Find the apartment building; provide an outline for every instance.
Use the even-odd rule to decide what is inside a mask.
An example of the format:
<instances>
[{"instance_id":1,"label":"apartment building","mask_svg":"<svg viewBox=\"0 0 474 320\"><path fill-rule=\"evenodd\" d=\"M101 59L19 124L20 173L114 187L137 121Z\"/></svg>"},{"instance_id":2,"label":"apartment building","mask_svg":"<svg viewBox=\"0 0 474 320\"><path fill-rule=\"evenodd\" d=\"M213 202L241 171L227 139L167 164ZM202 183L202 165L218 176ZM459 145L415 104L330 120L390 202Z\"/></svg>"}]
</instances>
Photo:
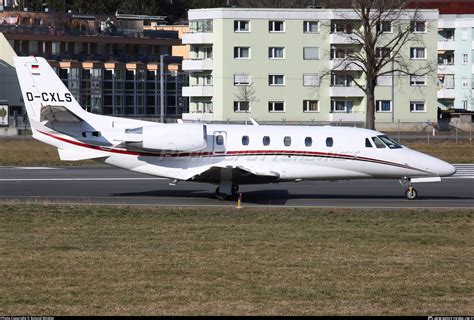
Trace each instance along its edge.
<instances>
[{"instance_id":1,"label":"apartment building","mask_svg":"<svg viewBox=\"0 0 474 320\"><path fill-rule=\"evenodd\" d=\"M472 99L472 91L474 87L474 14L455 15L440 15L439 23L438 56L438 76L439 80L438 97L439 106L444 109L451 108L470 110L474 110L474 99Z\"/></svg>"},{"instance_id":2,"label":"apartment building","mask_svg":"<svg viewBox=\"0 0 474 320\"><path fill-rule=\"evenodd\" d=\"M265 9L219 8L190 10L188 14L190 32L183 35L183 44L190 44L190 58L183 61L183 69L190 73L189 86L183 88L183 96L189 97L189 113L183 114L183 119L213 121L244 121L251 117L263 122L296 122L300 123L365 122L366 99L364 93L353 81L365 82L362 70L355 65L342 65L341 62L348 52L361 50L361 46L347 37L350 28L360 28L357 17L354 11L343 9ZM416 122L437 121L437 83L436 70L423 77L409 77L398 73L380 78L376 91L376 122ZM422 20L413 30L419 34L419 41L407 43L402 53L410 64L417 65L427 63L436 66L438 38L438 10L421 10ZM385 26L387 40L395 32L391 26Z\"/></svg>"},{"instance_id":3,"label":"apartment building","mask_svg":"<svg viewBox=\"0 0 474 320\"><path fill-rule=\"evenodd\" d=\"M182 98L182 87L188 83L188 75L181 70L182 57L173 56L173 47L182 45L177 31L167 30L150 30L145 27L151 24L163 23L165 17L118 14L113 16L50 12L8 11L0 12L0 32L4 35L14 52L19 56L32 55L46 58L82 106L89 111L94 113L136 117L140 118L147 117L156 118L161 116L161 83L160 60L163 60L163 81L164 117L169 118L181 118L182 112L187 112L187 100ZM0 98L10 105L10 113L22 113L22 104L14 99Z\"/></svg>"}]
</instances>

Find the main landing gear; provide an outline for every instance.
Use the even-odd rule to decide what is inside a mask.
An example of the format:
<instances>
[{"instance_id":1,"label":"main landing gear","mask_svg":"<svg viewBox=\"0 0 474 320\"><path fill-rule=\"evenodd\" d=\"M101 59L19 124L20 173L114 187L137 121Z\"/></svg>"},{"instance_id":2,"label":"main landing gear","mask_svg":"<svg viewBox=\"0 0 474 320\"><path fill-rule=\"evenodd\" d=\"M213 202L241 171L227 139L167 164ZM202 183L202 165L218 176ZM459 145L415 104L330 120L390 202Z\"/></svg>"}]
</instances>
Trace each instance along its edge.
<instances>
[{"instance_id":1,"label":"main landing gear","mask_svg":"<svg viewBox=\"0 0 474 320\"><path fill-rule=\"evenodd\" d=\"M222 201L224 200L228 200L234 198L236 198L238 194L239 186L236 184L232 184L230 189L230 193L222 192L220 191L222 190L226 190L226 188L225 187L221 189L221 187L222 185L216 188L215 193L215 195L217 199Z\"/></svg>"},{"instance_id":2,"label":"main landing gear","mask_svg":"<svg viewBox=\"0 0 474 320\"><path fill-rule=\"evenodd\" d=\"M406 187L406 190L405 195L408 200L415 200L417 197L417 190L413 187L411 183L410 178L405 177L401 179L400 178L400 182L405 189Z\"/></svg>"}]
</instances>

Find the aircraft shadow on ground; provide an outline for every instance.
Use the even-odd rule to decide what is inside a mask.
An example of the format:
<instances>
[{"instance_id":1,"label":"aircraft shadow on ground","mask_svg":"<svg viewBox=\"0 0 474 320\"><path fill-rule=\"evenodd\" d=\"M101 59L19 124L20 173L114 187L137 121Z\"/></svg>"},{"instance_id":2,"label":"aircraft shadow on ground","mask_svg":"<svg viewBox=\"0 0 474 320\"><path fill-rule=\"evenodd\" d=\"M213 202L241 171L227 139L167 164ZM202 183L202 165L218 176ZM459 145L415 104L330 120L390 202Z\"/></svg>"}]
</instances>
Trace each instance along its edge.
<instances>
[{"instance_id":1,"label":"aircraft shadow on ground","mask_svg":"<svg viewBox=\"0 0 474 320\"><path fill-rule=\"evenodd\" d=\"M376 201L381 200L396 200L407 201L402 193L398 194L376 195L333 194L335 195L311 193L313 194L291 194L286 190L277 189L273 190L263 190L242 192L242 202L246 203L266 205L284 205L290 200L315 200L317 205L317 200L327 201L334 200L337 205L339 200L366 200L367 204L372 200ZM112 195L115 197L153 197L160 198L160 197L196 199L211 199L217 202L221 202L215 198L215 194L206 190L150 190L150 191L127 193L116 193ZM424 195L421 194L416 201L445 200L461 201L464 200L474 200L474 197L452 196ZM235 202L236 198L222 202L228 203Z\"/></svg>"}]
</instances>

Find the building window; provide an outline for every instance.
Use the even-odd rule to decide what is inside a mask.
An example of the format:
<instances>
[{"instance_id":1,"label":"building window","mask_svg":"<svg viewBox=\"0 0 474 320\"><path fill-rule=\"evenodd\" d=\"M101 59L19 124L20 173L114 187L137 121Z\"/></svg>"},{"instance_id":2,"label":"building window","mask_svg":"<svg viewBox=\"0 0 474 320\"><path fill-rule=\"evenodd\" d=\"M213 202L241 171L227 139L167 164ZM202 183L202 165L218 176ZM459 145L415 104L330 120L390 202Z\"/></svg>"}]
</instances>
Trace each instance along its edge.
<instances>
[{"instance_id":1,"label":"building window","mask_svg":"<svg viewBox=\"0 0 474 320\"><path fill-rule=\"evenodd\" d=\"M306 33L318 33L319 31L319 21L304 21L303 24L303 32Z\"/></svg>"},{"instance_id":2,"label":"building window","mask_svg":"<svg viewBox=\"0 0 474 320\"><path fill-rule=\"evenodd\" d=\"M304 47L303 50L303 59L306 60L319 60L319 47Z\"/></svg>"},{"instance_id":3,"label":"building window","mask_svg":"<svg viewBox=\"0 0 474 320\"><path fill-rule=\"evenodd\" d=\"M425 102L423 101L411 101L410 104L410 112L426 112Z\"/></svg>"},{"instance_id":4,"label":"building window","mask_svg":"<svg viewBox=\"0 0 474 320\"><path fill-rule=\"evenodd\" d=\"M425 33L426 31L426 22L424 21L416 21L414 22L413 22L411 27L411 31L415 33Z\"/></svg>"},{"instance_id":5,"label":"building window","mask_svg":"<svg viewBox=\"0 0 474 320\"><path fill-rule=\"evenodd\" d=\"M284 139L284 145L288 147L289 146L291 146L291 137L287 136L285 136Z\"/></svg>"},{"instance_id":6,"label":"building window","mask_svg":"<svg viewBox=\"0 0 474 320\"><path fill-rule=\"evenodd\" d=\"M349 58L350 55L354 53L354 50L351 48L344 48L336 47L331 49L331 54L330 58L331 60L336 59L342 59Z\"/></svg>"},{"instance_id":7,"label":"building window","mask_svg":"<svg viewBox=\"0 0 474 320\"><path fill-rule=\"evenodd\" d=\"M391 105L391 101L389 100L377 100L376 103L376 112L391 112L392 110Z\"/></svg>"},{"instance_id":8,"label":"building window","mask_svg":"<svg viewBox=\"0 0 474 320\"><path fill-rule=\"evenodd\" d=\"M268 103L268 111L271 112L285 112L285 103L282 101L271 101L269 102Z\"/></svg>"},{"instance_id":9,"label":"building window","mask_svg":"<svg viewBox=\"0 0 474 320\"><path fill-rule=\"evenodd\" d=\"M250 85L251 83L251 78L250 74L234 74L234 85Z\"/></svg>"},{"instance_id":10,"label":"building window","mask_svg":"<svg viewBox=\"0 0 474 320\"><path fill-rule=\"evenodd\" d=\"M391 54L391 48L385 47L377 47L376 50L376 58L381 59L383 59L390 58Z\"/></svg>"},{"instance_id":11,"label":"building window","mask_svg":"<svg viewBox=\"0 0 474 320\"><path fill-rule=\"evenodd\" d=\"M468 58L468 54L463 54L462 57L462 62L463 64L467 64L469 59Z\"/></svg>"},{"instance_id":12,"label":"building window","mask_svg":"<svg viewBox=\"0 0 474 320\"><path fill-rule=\"evenodd\" d=\"M410 48L410 58L413 59L426 59L426 48L418 47L412 48L414 47Z\"/></svg>"},{"instance_id":13,"label":"building window","mask_svg":"<svg viewBox=\"0 0 474 320\"><path fill-rule=\"evenodd\" d=\"M331 75L331 86L336 87L349 87L353 86L353 79L352 75L344 73L343 73L336 72Z\"/></svg>"},{"instance_id":14,"label":"building window","mask_svg":"<svg viewBox=\"0 0 474 320\"><path fill-rule=\"evenodd\" d=\"M249 59L250 57L250 47L234 47L234 58L237 59Z\"/></svg>"},{"instance_id":15,"label":"building window","mask_svg":"<svg viewBox=\"0 0 474 320\"><path fill-rule=\"evenodd\" d=\"M410 85L413 86L426 86L426 76L410 76Z\"/></svg>"},{"instance_id":16,"label":"building window","mask_svg":"<svg viewBox=\"0 0 474 320\"><path fill-rule=\"evenodd\" d=\"M270 59L284 59L285 57L285 48L283 47L269 47L269 51L268 55Z\"/></svg>"},{"instance_id":17,"label":"building window","mask_svg":"<svg viewBox=\"0 0 474 320\"><path fill-rule=\"evenodd\" d=\"M331 26L331 32L334 33L352 33L353 27L352 23L348 22L345 20L343 21L332 21Z\"/></svg>"},{"instance_id":18,"label":"building window","mask_svg":"<svg viewBox=\"0 0 474 320\"><path fill-rule=\"evenodd\" d=\"M332 103L331 108L331 112L334 113L348 113L352 112L353 105L353 101L351 100L333 100Z\"/></svg>"},{"instance_id":19,"label":"building window","mask_svg":"<svg viewBox=\"0 0 474 320\"><path fill-rule=\"evenodd\" d=\"M332 137L328 137L326 140L326 146L328 147L332 147L333 145L333 139Z\"/></svg>"},{"instance_id":20,"label":"building window","mask_svg":"<svg viewBox=\"0 0 474 320\"><path fill-rule=\"evenodd\" d=\"M462 108L467 110L468 106L468 100L463 100L462 103Z\"/></svg>"},{"instance_id":21,"label":"building window","mask_svg":"<svg viewBox=\"0 0 474 320\"><path fill-rule=\"evenodd\" d=\"M234 32L250 32L250 21L248 20L235 20L234 23Z\"/></svg>"},{"instance_id":22,"label":"building window","mask_svg":"<svg viewBox=\"0 0 474 320\"><path fill-rule=\"evenodd\" d=\"M304 74L303 77L303 85L306 86L319 86L320 82L320 76L317 74Z\"/></svg>"},{"instance_id":23,"label":"building window","mask_svg":"<svg viewBox=\"0 0 474 320\"><path fill-rule=\"evenodd\" d=\"M262 140L264 146L269 146L270 144L270 137L268 136L264 136Z\"/></svg>"},{"instance_id":24,"label":"building window","mask_svg":"<svg viewBox=\"0 0 474 320\"><path fill-rule=\"evenodd\" d=\"M250 102L248 101L234 101L234 112L249 112L250 110Z\"/></svg>"},{"instance_id":25,"label":"building window","mask_svg":"<svg viewBox=\"0 0 474 320\"><path fill-rule=\"evenodd\" d=\"M377 32L384 33L392 33L392 25L391 21L384 21L377 23L377 27L376 25Z\"/></svg>"},{"instance_id":26,"label":"building window","mask_svg":"<svg viewBox=\"0 0 474 320\"><path fill-rule=\"evenodd\" d=\"M242 145L246 146L249 145L249 136L243 136L242 139Z\"/></svg>"},{"instance_id":27,"label":"building window","mask_svg":"<svg viewBox=\"0 0 474 320\"><path fill-rule=\"evenodd\" d=\"M312 145L312 138L310 137L306 137L305 140L305 146L307 147L311 147Z\"/></svg>"},{"instance_id":28,"label":"building window","mask_svg":"<svg viewBox=\"0 0 474 320\"><path fill-rule=\"evenodd\" d=\"M285 30L285 25L284 21L269 21L269 32L284 32Z\"/></svg>"},{"instance_id":29,"label":"building window","mask_svg":"<svg viewBox=\"0 0 474 320\"><path fill-rule=\"evenodd\" d=\"M212 33L213 31L213 20L193 20L189 22L189 26L190 32L208 33Z\"/></svg>"},{"instance_id":30,"label":"building window","mask_svg":"<svg viewBox=\"0 0 474 320\"><path fill-rule=\"evenodd\" d=\"M319 112L319 101L317 100L303 100L303 112Z\"/></svg>"},{"instance_id":31,"label":"building window","mask_svg":"<svg viewBox=\"0 0 474 320\"><path fill-rule=\"evenodd\" d=\"M377 86L392 86L392 75L382 75L377 77Z\"/></svg>"},{"instance_id":32,"label":"building window","mask_svg":"<svg viewBox=\"0 0 474 320\"><path fill-rule=\"evenodd\" d=\"M463 79L462 82L462 88L469 88L469 81L467 79Z\"/></svg>"},{"instance_id":33,"label":"building window","mask_svg":"<svg viewBox=\"0 0 474 320\"><path fill-rule=\"evenodd\" d=\"M283 75L269 75L268 78L268 84L271 86L284 86L285 84L285 76Z\"/></svg>"}]
</instances>

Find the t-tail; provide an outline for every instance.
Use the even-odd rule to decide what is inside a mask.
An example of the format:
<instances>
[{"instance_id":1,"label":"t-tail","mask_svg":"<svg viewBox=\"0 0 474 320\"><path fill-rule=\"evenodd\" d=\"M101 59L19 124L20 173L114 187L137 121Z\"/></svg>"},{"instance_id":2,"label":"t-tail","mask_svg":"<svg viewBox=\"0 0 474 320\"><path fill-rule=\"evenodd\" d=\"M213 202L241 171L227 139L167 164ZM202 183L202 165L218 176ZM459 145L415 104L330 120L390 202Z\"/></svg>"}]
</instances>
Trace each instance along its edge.
<instances>
[{"instance_id":1,"label":"t-tail","mask_svg":"<svg viewBox=\"0 0 474 320\"><path fill-rule=\"evenodd\" d=\"M46 60L41 58L31 56L29 57L14 57L15 66L20 85L25 106L32 129L42 128L41 122L48 120L48 116L52 116L56 113L62 112L64 116L66 112L71 116L70 120L75 117L90 123L94 115L87 112L82 108Z\"/></svg>"},{"instance_id":2,"label":"t-tail","mask_svg":"<svg viewBox=\"0 0 474 320\"><path fill-rule=\"evenodd\" d=\"M30 56L31 57L14 57L15 66L25 106L34 138L43 142L58 147L60 158L64 160L77 160L99 158L105 154L98 147L113 147L116 143L113 138L126 130L147 125L143 121L92 114L83 109L46 60L42 58ZM89 152L84 148L86 144L89 148Z\"/></svg>"}]
</instances>

